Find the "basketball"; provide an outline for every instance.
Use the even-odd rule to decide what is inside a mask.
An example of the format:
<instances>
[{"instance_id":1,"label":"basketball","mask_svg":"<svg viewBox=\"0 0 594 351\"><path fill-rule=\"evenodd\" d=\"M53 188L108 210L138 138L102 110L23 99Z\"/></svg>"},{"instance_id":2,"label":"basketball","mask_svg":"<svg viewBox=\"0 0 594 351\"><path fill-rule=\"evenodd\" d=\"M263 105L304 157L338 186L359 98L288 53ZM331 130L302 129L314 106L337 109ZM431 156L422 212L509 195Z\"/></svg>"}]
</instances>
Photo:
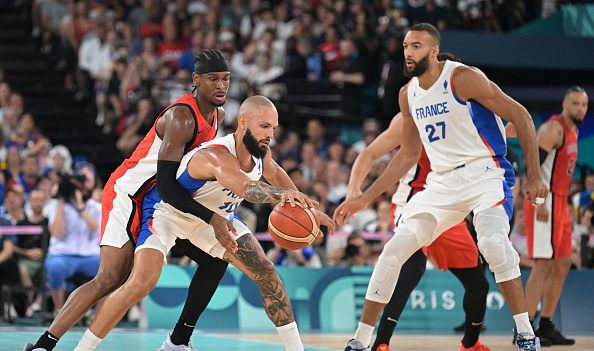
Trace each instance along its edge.
<instances>
[{"instance_id":1,"label":"basketball","mask_svg":"<svg viewBox=\"0 0 594 351\"><path fill-rule=\"evenodd\" d=\"M313 243L320 230L319 225L320 220L316 210L303 208L298 202L294 208L288 202L284 206L276 205L269 217L268 226L269 231L272 237L278 245L288 250L297 250L307 246Z\"/></svg>"}]
</instances>

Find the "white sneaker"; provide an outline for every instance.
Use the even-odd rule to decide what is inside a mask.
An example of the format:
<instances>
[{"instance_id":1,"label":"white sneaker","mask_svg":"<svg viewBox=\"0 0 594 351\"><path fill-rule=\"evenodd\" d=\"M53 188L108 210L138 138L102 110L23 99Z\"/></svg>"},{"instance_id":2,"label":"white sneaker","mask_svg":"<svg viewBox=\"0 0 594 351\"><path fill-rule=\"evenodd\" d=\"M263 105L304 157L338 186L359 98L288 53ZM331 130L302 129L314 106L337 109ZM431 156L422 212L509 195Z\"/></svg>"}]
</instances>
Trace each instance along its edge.
<instances>
[{"instance_id":1,"label":"white sneaker","mask_svg":"<svg viewBox=\"0 0 594 351\"><path fill-rule=\"evenodd\" d=\"M157 349L157 351L197 351L199 350L193 348L191 340L188 345L176 345L172 343L170 338L170 334L168 334L166 339L163 343L160 348Z\"/></svg>"}]
</instances>

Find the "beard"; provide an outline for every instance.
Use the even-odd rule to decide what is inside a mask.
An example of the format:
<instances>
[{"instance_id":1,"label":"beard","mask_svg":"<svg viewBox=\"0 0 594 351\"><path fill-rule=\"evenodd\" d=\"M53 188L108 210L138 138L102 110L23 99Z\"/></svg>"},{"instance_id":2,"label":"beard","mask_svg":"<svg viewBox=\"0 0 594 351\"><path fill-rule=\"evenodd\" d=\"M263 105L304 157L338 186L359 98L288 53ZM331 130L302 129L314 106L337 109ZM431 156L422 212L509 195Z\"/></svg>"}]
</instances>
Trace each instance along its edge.
<instances>
[{"instance_id":1,"label":"beard","mask_svg":"<svg viewBox=\"0 0 594 351\"><path fill-rule=\"evenodd\" d=\"M248 127L245 134L243 137L242 141L245 146L250 154L258 158L263 158L266 154L268 150L268 146L264 147L259 146L259 141L254 137L249 128Z\"/></svg>"},{"instance_id":2,"label":"beard","mask_svg":"<svg viewBox=\"0 0 594 351\"><path fill-rule=\"evenodd\" d=\"M582 125L585 119L585 118L580 119L575 115L571 115L569 116L573 123L577 126L578 126Z\"/></svg>"},{"instance_id":3,"label":"beard","mask_svg":"<svg viewBox=\"0 0 594 351\"><path fill-rule=\"evenodd\" d=\"M414 62L414 66L412 70L408 71L406 64L406 59L403 70L403 75L408 78L417 77L421 75L428 69L429 63L429 55L428 55L417 62Z\"/></svg>"}]
</instances>

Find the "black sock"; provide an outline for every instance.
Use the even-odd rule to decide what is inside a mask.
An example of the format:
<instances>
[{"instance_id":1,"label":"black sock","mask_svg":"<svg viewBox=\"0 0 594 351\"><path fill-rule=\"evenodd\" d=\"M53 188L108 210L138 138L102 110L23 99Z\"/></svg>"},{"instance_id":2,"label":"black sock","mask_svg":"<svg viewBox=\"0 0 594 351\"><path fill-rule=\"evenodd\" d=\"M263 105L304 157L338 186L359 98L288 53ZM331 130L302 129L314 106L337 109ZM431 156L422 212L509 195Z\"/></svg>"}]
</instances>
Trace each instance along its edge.
<instances>
[{"instance_id":1,"label":"black sock","mask_svg":"<svg viewBox=\"0 0 594 351\"><path fill-rule=\"evenodd\" d=\"M389 344L390 340L401 314L405 307L408 298L420 280L425 271L426 261L426 257L421 250L417 250L402 267L400 273L393 295L387 305L386 305L377 330L377 336L371 350L376 351L377 347L382 344Z\"/></svg>"},{"instance_id":2,"label":"black sock","mask_svg":"<svg viewBox=\"0 0 594 351\"><path fill-rule=\"evenodd\" d=\"M463 301L463 307L466 315L464 336L462 340L463 347L471 347L475 345L478 340L486 309L486 302L489 286L484 274L484 268L480 264L475 268L451 268L450 270L460 281L464 285L465 291Z\"/></svg>"},{"instance_id":3,"label":"black sock","mask_svg":"<svg viewBox=\"0 0 594 351\"><path fill-rule=\"evenodd\" d=\"M552 317L547 317L541 316L540 322L539 325L539 330L542 332L548 332L553 330L554 329L554 325L552 321Z\"/></svg>"},{"instance_id":4,"label":"black sock","mask_svg":"<svg viewBox=\"0 0 594 351\"><path fill-rule=\"evenodd\" d=\"M46 330L44 334L40 337L36 343L35 342L34 348L42 348L48 351L52 351L56 346L56 345L59 340L60 339L56 337Z\"/></svg>"},{"instance_id":5,"label":"black sock","mask_svg":"<svg viewBox=\"0 0 594 351\"><path fill-rule=\"evenodd\" d=\"M170 336L171 342L175 345L188 345L195 326L193 325L189 325L183 322L178 321L175 326L173 331Z\"/></svg>"},{"instance_id":6,"label":"black sock","mask_svg":"<svg viewBox=\"0 0 594 351\"><path fill-rule=\"evenodd\" d=\"M465 323L465 331L464 336L462 340L463 347L469 348L475 345L479 338L479 336L483 323L484 322L472 322L468 320Z\"/></svg>"},{"instance_id":7,"label":"black sock","mask_svg":"<svg viewBox=\"0 0 594 351\"><path fill-rule=\"evenodd\" d=\"M171 341L176 345L188 345L191 336L198 319L209 303L225 273L228 263L220 259L212 257L199 249L187 240L183 240L177 239L174 248L194 261L198 263L198 268L193 277L188 290L188 294L180 317L170 337Z\"/></svg>"}]
</instances>

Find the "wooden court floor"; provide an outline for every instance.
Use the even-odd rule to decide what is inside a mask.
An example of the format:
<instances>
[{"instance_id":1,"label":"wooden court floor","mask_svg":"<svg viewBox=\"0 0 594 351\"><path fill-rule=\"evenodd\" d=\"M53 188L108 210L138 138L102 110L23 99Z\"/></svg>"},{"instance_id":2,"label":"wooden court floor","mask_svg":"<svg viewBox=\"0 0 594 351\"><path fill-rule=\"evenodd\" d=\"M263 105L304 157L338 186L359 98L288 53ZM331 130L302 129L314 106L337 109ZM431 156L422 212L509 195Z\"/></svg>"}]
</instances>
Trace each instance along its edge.
<instances>
[{"instance_id":1,"label":"wooden court floor","mask_svg":"<svg viewBox=\"0 0 594 351\"><path fill-rule=\"evenodd\" d=\"M283 349L276 334L220 333L202 332L198 331L193 335L192 339L199 351L282 351ZM162 344L168 330L155 330L145 331L118 329L112 332L101 344L96 350L101 351L126 351L155 350ZM460 336L406 335L396 334L392 340L392 350L399 351L406 351L459 350L459 344ZM33 342L45 330L38 328L28 328L2 327L0 331L0 351L20 351L26 341ZM302 337L307 351L316 351L343 350L346 343L351 335L304 334ZM516 349L511 343L510 336L487 336L481 338L482 342L494 351L512 351ZM594 350L594 336L577 337L577 345L570 347L563 347L543 348L543 350L563 351L584 350ZM64 351L74 349L84 330L75 330L65 335L54 351Z\"/></svg>"}]
</instances>

